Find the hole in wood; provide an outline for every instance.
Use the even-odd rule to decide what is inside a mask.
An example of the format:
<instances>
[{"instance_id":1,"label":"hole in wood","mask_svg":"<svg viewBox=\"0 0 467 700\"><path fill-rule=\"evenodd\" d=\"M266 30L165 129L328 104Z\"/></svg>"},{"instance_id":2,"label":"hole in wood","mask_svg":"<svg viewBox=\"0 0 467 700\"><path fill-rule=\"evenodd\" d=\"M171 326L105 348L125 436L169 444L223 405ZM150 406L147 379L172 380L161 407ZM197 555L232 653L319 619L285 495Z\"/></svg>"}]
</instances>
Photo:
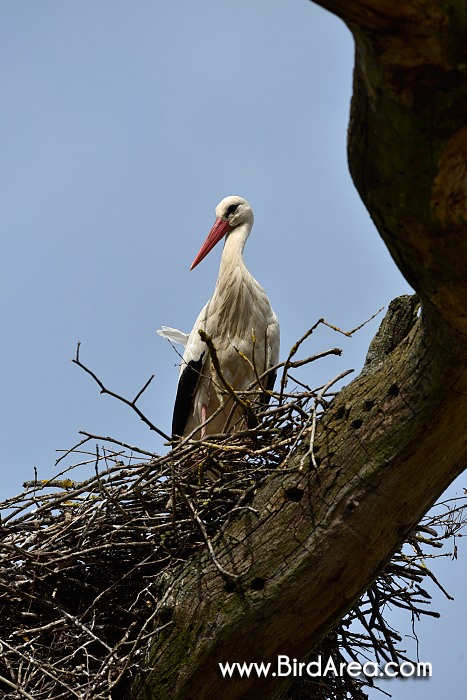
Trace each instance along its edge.
<instances>
[{"instance_id":1,"label":"hole in wood","mask_svg":"<svg viewBox=\"0 0 467 700\"><path fill-rule=\"evenodd\" d=\"M263 590L266 582L265 579L257 577L252 580L250 586L251 589L257 591Z\"/></svg>"}]
</instances>

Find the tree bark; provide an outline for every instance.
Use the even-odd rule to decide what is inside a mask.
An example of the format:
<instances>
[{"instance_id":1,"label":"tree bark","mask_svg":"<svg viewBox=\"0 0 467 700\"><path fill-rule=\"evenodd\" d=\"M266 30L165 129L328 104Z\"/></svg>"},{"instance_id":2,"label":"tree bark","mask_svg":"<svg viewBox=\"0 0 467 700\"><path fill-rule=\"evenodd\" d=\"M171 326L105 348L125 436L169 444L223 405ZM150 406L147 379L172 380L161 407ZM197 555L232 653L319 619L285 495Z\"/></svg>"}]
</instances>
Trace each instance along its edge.
<instances>
[{"instance_id":1,"label":"tree bark","mask_svg":"<svg viewBox=\"0 0 467 700\"><path fill-rule=\"evenodd\" d=\"M217 665L219 661L274 661L279 653L301 660L339 620L368 587L425 512L466 466L467 458L467 197L467 11L464 0L320 0L319 4L340 16L353 32L356 44L354 87L349 134L349 161L354 182L393 258L422 301L423 312L417 323L392 352L376 356L357 379L342 390L317 426L315 449L319 464L316 470L308 457L303 469L300 454L285 471L274 473L250 503L257 515L249 511L232 523L213 544L218 562L227 570L241 577L234 582L224 579L205 551L186 563L166 586L164 622L171 621L151 648L152 673L138 679L128 697L141 699L280 698L285 686L278 677L223 680Z\"/></svg>"}]
</instances>

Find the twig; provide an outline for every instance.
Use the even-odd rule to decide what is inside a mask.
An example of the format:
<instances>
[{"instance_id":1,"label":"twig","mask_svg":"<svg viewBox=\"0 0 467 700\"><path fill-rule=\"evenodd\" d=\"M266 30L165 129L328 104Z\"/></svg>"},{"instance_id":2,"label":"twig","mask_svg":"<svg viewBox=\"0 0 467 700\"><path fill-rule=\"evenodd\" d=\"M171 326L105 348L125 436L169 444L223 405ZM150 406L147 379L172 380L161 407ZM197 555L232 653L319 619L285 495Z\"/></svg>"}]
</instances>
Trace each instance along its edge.
<instances>
[{"instance_id":1,"label":"twig","mask_svg":"<svg viewBox=\"0 0 467 700\"><path fill-rule=\"evenodd\" d=\"M0 681L6 685L10 687L16 691L21 695L29 700L36 700L34 697L25 691L20 687L6 678L4 676L0 675Z\"/></svg>"},{"instance_id":2,"label":"twig","mask_svg":"<svg viewBox=\"0 0 467 700\"><path fill-rule=\"evenodd\" d=\"M316 329L320 324L324 322L324 319L319 319L312 327L305 332L302 336L292 347L286 360L283 364L283 371L280 388L279 403L280 405L282 403L285 386L287 379L287 374L292 358L296 353L302 344Z\"/></svg>"},{"instance_id":3,"label":"twig","mask_svg":"<svg viewBox=\"0 0 467 700\"><path fill-rule=\"evenodd\" d=\"M77 449L90 440L90 436L84 438L71 448L67 450L64 451L64 454L59 457L55 462L55 466L56 466L64 459L69 455L74 452L76 452Z\"/></svg>"},{"instance_id":4,"label":"twig","mask_svg":"<svg viewBox=\"0 0 467 700\"><path fill-rule=\"evenodd\" d=\"M221 383L234 401L248 417L248 422L253 425L257 424L257 419L250 404L242 400L231 386L226 380L223 375L218 358L217 353L211 338L204 330L200 329L198 331L202 341L205 342L208 348L209 354L217 375Z\"/></svg>"},{"instance_id":5,"label":"twig","mask_svg":"<svg viewBox=\"0 0 467 700\"><path fill-rule=\"evenodd\" d=\"M203 523L196 510L180 484L177 484L177 489L190 509L192 516L197 524L210 553L213 562L216 567L223 576L229 579L236 579L240 578L240 575L229 572L221 566L217 558L213 549L211 541L207 533Z\"/></svg>"},{"instance_id":6,"label":"twig","mask_svg":"<svg viewBox=\"0 0 467 700\"><path fill-rule=\"evenodd\" d=\"M157 456L152 452L147 451L138 447L121 441L116 439L109 436L102 436L93 434L86 431L80 430L79 433L80 434L87 436L86 440L92 439L98 441L102 442L106 442L121 446L129 450L134 453L137 453L153 458Z\"/></svg>"},{"instance_id":7,"label":"twig","mask_svg":"<svg viewBox=\"0 0 467 700\"><path fill-rule=\"evenodd\" d=\"M341 373L327 383L321 390L315 399L314 406L311 412L311 429L308 449L302 457L300 461L300 471L304 468L306 460L311 456L312 464L316 470L318 467L314 453L314 443L316 431L317 417L317 406L321 401L323 396L329 388L355 370L350 369Z\"/></svg>"},{"instance_id":8,"label":"twig","mask_svg":"<svg viewBox=\"0 0 467 700\"><path fill-rule=\"evenodd\" d=\"M323 325L347 337L350 337L372 320L382 311L384 307L382 307L368 319L350 331L343 331L338 327L329 323L323 318L318 319L309 330L307 330L303 336L292 346L287 359L284 364L284 369L281 382L279 403L281 403L287 378L288 369L291 365L291 360L305 340L317 329L319 325ZM334 354L341 354L341 351Z\"/></svg>"},{"instance_id":9,"label":"twig","mask_svg":"<svg viewBox=\"0 0 467 700\"><path fill-rule=\"evenodd\" d=\"M321 323L326 326L335 331L342 334L347 337L351 337L355 333L366 325L378 315L383 311L384 307L382 307L365 321L354 328L350 331L344 331L338 327L333 325L329 323L323 319L320 319Z\"/></svg>"},{"instance_id":10,"label":"twig","mask_svg":"<svg viewBox=\"0 0 467 700\"><path fill-rule=\"evenodd\" d=\"M79 357L81 343L79 341L77 347L76 357L71 361L82 369L93 378L100 388L100 394L106 394L120 401L131 408L149 428L157 433L166 440L171 441L170 437L154 425L136 405L135 402L147 387L153 378L151 377L143 388L137 395L135 399L131 401L113 391L106 388L103 383L92 370L82 363Z\"/></svg>"}]
</instances>

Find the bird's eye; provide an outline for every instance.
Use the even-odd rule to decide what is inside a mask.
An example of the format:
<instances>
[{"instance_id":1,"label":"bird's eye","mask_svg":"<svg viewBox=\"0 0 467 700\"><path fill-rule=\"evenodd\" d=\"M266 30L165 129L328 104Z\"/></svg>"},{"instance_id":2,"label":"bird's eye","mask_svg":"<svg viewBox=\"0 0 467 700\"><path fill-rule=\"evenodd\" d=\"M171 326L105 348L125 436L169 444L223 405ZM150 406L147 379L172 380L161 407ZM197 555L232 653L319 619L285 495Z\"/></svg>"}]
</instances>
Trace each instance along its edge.
<instances>
[{"instance_id":1,"label":"bird's eye","mask_svg":"<svg viewBox=\"0 0 467 700\"><path fill-rule=\"evenodd\" d=\"M239 205L240 204L233 204L229 206L226 213L227 217L228 217L236 211Z\"/></svg>"}]
</instances>

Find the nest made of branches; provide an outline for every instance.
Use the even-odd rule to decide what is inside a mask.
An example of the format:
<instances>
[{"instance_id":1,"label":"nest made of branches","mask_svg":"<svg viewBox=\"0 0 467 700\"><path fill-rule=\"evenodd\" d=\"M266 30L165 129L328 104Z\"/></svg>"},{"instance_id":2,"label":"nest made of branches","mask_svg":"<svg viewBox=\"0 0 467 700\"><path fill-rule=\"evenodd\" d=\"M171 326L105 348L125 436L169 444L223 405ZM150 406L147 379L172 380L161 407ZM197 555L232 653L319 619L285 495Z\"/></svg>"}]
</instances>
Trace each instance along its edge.
<instances>
[{"instance_id":1,"label":"nest made of branches","mask_svg":"<svg viewBox=\"0 0 467 700\"><path fill-rule=\"evenodd\" d=\"M283 468L295 453L309 443L321 414L333 400L332 388L345 372L315 390L292 374L327 354L341 354L337 347L301 361L293 359L303 342L323 320L318 322L292 349L286 361L277 367L281 374L278 391L271 396L269 405L256 411L257 426L227 435L216 435L199 441L186 438L162 457L116 440L88 434L58 460L61 470L53 479L40 481L36 476L21 494L0 504L0 611L2 623L0 635L0 698L101 700L120 697L132 678L147 667L149 643L168 625L160 604L164 588L179 566L201 548L207 548L215 563L215 535L248 504L254 491L272 471ZM426 565L427 551L438 548L444 538L456 536L463 523L463 507L448 505L440 515L430 517L410 538L410 551L401 550L335 631L323 643L321 651L339 660L363 658L401 661L408 658L404 649L400 649L401 636L386 623L384 615L388 605L404 608L412 620L422 614L437 615L428 608L430 600L424 581L437 581ZM326 678L293 688L290 697L335 698L364 698L363 686L371 681ZM75 476L85 467L94 473L82 481ZM95 375L81 363L78 352L76 361L109 393ZM133 402L122 399L140 413L135 404L141 391Z\"/></svg>"}]
</instances>

